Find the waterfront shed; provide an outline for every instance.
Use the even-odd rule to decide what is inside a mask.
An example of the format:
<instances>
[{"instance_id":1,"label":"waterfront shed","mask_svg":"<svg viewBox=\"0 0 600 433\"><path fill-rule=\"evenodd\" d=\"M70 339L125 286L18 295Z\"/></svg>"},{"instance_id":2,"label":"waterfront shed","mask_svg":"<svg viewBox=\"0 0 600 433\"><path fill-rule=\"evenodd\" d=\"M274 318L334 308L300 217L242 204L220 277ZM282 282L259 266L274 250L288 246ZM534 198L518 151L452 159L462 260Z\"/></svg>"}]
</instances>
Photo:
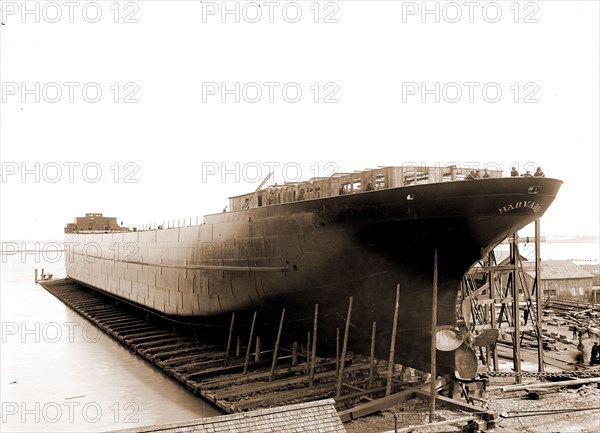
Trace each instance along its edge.
<instances>
[{"instance_id":1,"label":"waterfront shed","mask_svg":"<svg viewBox=\"0 0 600 433\"><path fill-rule=\"evenodd\" d=\"M594 275L580 266L568 260L549 260L545 261L541 261L541 267L540 284L542 289L543 299L550 300L569 300L578 302L589 303L594 302L593 287L593 281ZM535 261L530 261L522 255L520 255L520 261L522 264L527 286L529 289L533 288L535 280ZM500 266L505 266L510 264L510 260L508 257L497 264ZM482 276L481 272L477 272L475 267L474 277L476 281L481 280ZM519 291L523 297L524 292L522 287L521 280L519 280ZM508 271L502 272L504 284L506 280Z\"/></svg>"},{"instance_id":2,"label":"waterfront shed","mask_svg":"<svg viewBox=\"0 0 600 433\"><path fill-rule=\"evenodd\" d=\"M540 283L544 299L568 300L589 303L593 301L592 289L593 285L593 274L569 260L550 260L541 262L541 270ZM533 287L533 283L535 279L535 273L534 262L524 262L524 269L529 287Z\"/></svg>"}]
</instances>

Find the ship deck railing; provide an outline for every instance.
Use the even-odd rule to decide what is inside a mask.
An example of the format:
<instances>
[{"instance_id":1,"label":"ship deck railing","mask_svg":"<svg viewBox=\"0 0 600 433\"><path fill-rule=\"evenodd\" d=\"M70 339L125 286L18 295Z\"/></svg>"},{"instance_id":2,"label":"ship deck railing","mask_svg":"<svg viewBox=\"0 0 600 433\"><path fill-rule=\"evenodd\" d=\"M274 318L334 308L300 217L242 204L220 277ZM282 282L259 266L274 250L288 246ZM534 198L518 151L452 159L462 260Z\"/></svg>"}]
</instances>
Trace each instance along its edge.
<instances>
[{"instance_id":1,"label":"ship deck railing","mask_svg":"<svg viewBox=\"0 0 600 433\"><path fill-rule=\"evenodd\" d=\"M252 208L289 203L307 200L370 192L399 187L435 183L457 181L467 181L471 172L475 170L471 167L445 166L437 166L431 167L413 164L401 166L382 166L372 169L350 173L335 173L328 177L316 177L304 182L287 182L282 185L271 185L257 192L249 193L229 198L229 211L235 211ZM203 224L203 218L197 216L182 219L165 221L161 224L157 223L142 224L117 230L108 230L109 233L169 229ZM502 170L494 168L489 168L486 175L491 178L497 178L502 177ZM108 233L105 230L87 230L65 229L69 233ZM480 169L480 174L483 178L484 169Z\"/></svg>"},{"instance_id":2,"label":"ship deck railing","mask_svg":"<svg viewBox=\"0 0 600 433\"><path fill-rule=\"evenodd\" d=\"M257 192L249 193L229 198L229 209L233 211L285 203L359 193L420 184L467 180L476 169L469 167L447 166L443 167L439 166L430 167L415 165L406 165L402 166L387 166L351 173L336 173L328 177L313 178L304 182L287 182L282 185L272 185ZM494 178L502 177L502 170L490 168L478 170L480 176Z\"/></svg>"}]
</instances>

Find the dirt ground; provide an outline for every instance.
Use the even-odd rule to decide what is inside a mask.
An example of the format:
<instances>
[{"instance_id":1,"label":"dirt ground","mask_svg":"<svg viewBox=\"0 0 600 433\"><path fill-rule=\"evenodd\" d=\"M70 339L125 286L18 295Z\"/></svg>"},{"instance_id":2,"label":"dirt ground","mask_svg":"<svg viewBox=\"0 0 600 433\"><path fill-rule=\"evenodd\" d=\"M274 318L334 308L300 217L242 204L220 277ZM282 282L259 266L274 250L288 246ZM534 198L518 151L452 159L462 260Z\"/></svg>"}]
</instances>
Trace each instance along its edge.
<instances>
[{"instance_id":1,"label":"dirt ground","mask_svg":"<svg viewBox=\"0 0 600 433\"><path fill-rule=\"evenodd\" d=\"M600 384L588 384L575 388L552 388L537 400L528 399L526 391L502 392L498 390L487 392L481 409L498 411L497 428L488 432L508 433L513 432L542 433L558 432L565 433L585 433L600 432ZM344 424L348 433L370 433L393 432L395 425L399 428L428 423L429 408L428 402L418 399L413 399L380 413ZM554 359L568 363L571 370L585 370L593 368L589 366L590 349L594 340L588 337L583 339L584 349L584 365L576 365L575 358L578 339L573 337L567 325L559 319L554 318L545 320L544 327L566 337L565 342L556 341L554 350L547 352L548 360ZM437 421L458 418L466 415L457 411L438 409L436 413ZM501 378L491 377L488 389L515 384L514 377ZM426 433L441 432L461 432L460 427L442 426L437 428L429 428L417 431ZM537 363L523 362L522 371L537 371ZM501 371L510 371L513 362L504 359L501 363ZM533 378L523 378L523 384L544 382ZM547 371L558 371L556 367L548 365ZM535 358L532 354L537 353L532 349L527 358Z\"/></svg>"},{"instance_id":2,"label":"dirt ground","mask_svg":"<svg viewBox=\"0 0 600 433\"><path fill-rule=\"evenodd\" d=\"M527 399L527 391L503 392L489 392L487 399L487 407L498 412L497 428L489 432L515 432L542 433L558 432L565 433L587 433L600 432L600 390L596 383L592 385L584 385L577 389L564 388L559 390L554 389L537 400ZM418 399L414 399L379 414L349 422L344 425L348 433L379 433L394 430L394 420L398 428L428 423L428 403ZM455 419L466 415L460 412L442 409L436 411L437 420ZM460 427L443 426L436 428L429 428L417 431L424 432L461 432ZM491 385L500 386L512 383L505 380L499 381L493 379Z\"/></svg>"}]
</instances>

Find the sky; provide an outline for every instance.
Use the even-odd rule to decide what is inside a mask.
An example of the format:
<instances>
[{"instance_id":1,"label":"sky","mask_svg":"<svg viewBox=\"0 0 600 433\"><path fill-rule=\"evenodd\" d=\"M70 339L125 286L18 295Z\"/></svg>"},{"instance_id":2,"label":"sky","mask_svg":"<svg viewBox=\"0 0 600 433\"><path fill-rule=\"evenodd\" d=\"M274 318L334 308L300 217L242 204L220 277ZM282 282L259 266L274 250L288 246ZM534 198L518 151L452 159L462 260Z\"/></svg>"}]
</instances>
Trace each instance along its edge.
<instances>
[{"instance_id":1,"label":"sky","mask_svg":"<svg viewBox=\"0 0 600 433\"><path fill-rule=\"evenodd\" d=\"M253 191L271 171L278 183L385 165L421 164L501 167L507 176L513 164L521 171L541 166L547 176L564 180L564 185L542 221L542 235L599 235L600 10L597 1L402 2L384 1L213 2L156 1L0 2L2 13L0 31L0 80L2 87L0 114L0 239L61 239L64 225L87 212L102 212L131 226L200 216L221 211L230 196Z\"/></svg>"}]
</instances>

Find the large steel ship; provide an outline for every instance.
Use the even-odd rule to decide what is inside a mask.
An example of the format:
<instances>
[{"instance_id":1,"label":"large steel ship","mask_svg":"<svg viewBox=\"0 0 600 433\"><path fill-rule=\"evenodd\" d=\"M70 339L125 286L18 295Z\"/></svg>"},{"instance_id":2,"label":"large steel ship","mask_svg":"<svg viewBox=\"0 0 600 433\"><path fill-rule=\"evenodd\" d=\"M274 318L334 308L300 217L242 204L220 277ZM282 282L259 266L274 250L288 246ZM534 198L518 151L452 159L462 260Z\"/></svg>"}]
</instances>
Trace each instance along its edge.
<instances>
[{"instance_id":1,"label":"large steel ship","mask_svg":"<svg viewBox=\"0 0 600 433\"><path fill-rule=\"evenodd\" d=\"M319 303L319 341L322 346L335 347L336 328L343 329L350 295L354 301L351 322L350 345L355 350L369 351L372 322L377 321L376 351L386 358L389 351L397 283L401 289L395 356L398 363L429 372L434 249L438 257L438 325L455 325L458 287L463 276L471 266L507 237L544 214L556 196L562 181L544 177L501 177L501 171L488 170L484 179L458 167L381 167L376 169L260 188L256 192L230 198L229 211L207 215L195 225L175 226L169 223L143 228L127 228L100 214L88 214L65 227L66 270L69 278L169 316L192 318L208 323L232 312L262 311L276 322L281 309L286 308L289 326L297 325L298 333L310 328L314 305ZM438 352L438 372L453 372L455 360L452 352Z\"/></svg>"}]
</instances>

